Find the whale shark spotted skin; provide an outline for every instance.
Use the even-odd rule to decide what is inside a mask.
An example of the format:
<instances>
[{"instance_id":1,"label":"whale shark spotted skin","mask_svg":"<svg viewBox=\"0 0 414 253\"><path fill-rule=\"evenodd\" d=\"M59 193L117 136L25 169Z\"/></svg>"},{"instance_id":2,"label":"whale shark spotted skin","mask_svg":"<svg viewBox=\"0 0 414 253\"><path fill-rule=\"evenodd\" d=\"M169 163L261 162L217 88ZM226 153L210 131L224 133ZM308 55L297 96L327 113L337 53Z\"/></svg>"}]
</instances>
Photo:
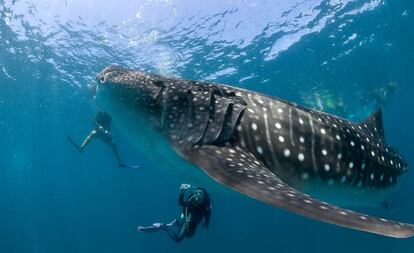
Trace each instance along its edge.
<instances>
[{"instance_id":1,"label":"whale shark spotted skin","mask_svg":"<svg viewBox=\"0 0 414 253\"><path fill-rule=\"evenodd\" d=\"M382 112L378 110L361 123L354 123L329 114L308 109L295 104L256 92L225 85L186 80L126 69L116 66L109 66L96 75L99 82L98 93L102 104L113 114L118 114L130 129L136 128L143 140L141 146L156 144L146 153L155 159L164 152L165 157L173 155L177 161L197 166L216 181L236 191L268 204L312 218L341 226L397 238L406 238L414 235L414 225L378 218L339 207L325 202L342 203L357 202L358 204L372 202L380 203L398 185L400 178L407 170L407 164L401 156L385 144L382 122Z\"/></svg>"}]
</instances>

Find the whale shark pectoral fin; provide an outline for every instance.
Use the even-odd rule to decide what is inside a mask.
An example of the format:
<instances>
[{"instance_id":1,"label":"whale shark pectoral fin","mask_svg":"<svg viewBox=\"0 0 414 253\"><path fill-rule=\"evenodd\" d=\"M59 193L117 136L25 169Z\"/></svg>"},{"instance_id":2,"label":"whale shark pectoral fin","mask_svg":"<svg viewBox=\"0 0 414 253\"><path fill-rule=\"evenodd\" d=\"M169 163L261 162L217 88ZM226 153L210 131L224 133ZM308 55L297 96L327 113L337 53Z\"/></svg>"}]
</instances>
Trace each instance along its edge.
<instances>
[{"instance_id":1,"label":"whale shark pectoral fin","mask_svg":"<svg viewBox=\"0 0 414 253\"><path fill-rule=\"evenodd\" d=\"M274 174L261 162L252 154L244 151L240 148L228 147L222 147L208 145L204 146L176 146L177 151L188 160L202 168L208 175L220 183L248 196L274 206L282 208L310 218L354 229L397 238L406 238L414 235L414 226L409 224L400 223L370 216L331 205L313 198L291 187L285 183Z\"/></svg>"}]
</instances>

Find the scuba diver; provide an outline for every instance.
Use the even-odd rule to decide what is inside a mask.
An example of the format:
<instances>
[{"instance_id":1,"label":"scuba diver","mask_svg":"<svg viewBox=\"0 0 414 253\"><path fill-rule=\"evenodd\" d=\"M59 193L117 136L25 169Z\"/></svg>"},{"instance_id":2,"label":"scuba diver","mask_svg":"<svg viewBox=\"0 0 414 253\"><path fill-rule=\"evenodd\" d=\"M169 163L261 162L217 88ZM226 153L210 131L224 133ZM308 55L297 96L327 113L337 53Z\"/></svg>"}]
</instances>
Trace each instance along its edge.
<instances>
[{"instance_id":1,"label":"scuba diver","mask_svg":"<svg viewBox=\"0 0 414 253\"><path fill-rule=\"evenodd\" d=\"M170 238L176 242L181 242L184 238L188 238L193 236L198 225L204 217L204 224L205 228L208 228L212 207L209 195L205 189L187 184L181 184L178 203L183 207L180 217L167 224L161 223L155 223L151 226L146 227L140 226L136 229L141 232L153 232L163 230L170 236Z\"/></svg>"},{"instance_id":2,"label":"scuba diver","mask_svg":"<svg viewBox=\"0 0 414 253\"><path fill-rule=\"evenodd\" d=\"M112 119L108 113L100 111L96 115L94 121L95 126L88 135L80 146L75 143L68 135L67 137L68 141L80 152L83 152L84 148L95 138L99 138L111 148L118 163L118 167L138 168L141 166L124 164L121 160L118 150L117 146L112 139L110 131Z\"/></svg>"},{"instance_id":3,"label":"scuba diver","mask_svg":"<svg viewBox=\"0 0 414 253\"><path fill-rule=\"evenodd\" d=\"M372 109L368 107L373 107L374 109L381 108L385 107L396 93L398 92L398 84L392 81L380 86L376 86L372 85L369 87L368 91L360 94L360 103L362 107L367 107L370 109Z\"/></svg>"}]
</instances>

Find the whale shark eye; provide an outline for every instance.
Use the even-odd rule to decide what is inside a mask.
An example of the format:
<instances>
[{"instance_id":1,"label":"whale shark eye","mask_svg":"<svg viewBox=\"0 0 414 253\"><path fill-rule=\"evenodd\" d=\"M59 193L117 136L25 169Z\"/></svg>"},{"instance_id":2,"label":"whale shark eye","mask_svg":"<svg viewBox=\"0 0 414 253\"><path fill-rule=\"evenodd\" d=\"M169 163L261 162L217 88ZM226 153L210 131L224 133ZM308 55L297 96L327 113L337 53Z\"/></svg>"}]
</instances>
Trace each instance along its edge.
<instances>
[{"instance_id":1,"label":"whale shark eye","mask_svg":"<svg viewBox=\"0 0 414 253\"><path fill-rule=\"evenodd\" d=\"M102 83L104 83L105 79L105 77L103 76L99 78L99 82Z\"/></svg>"}]
</instances>

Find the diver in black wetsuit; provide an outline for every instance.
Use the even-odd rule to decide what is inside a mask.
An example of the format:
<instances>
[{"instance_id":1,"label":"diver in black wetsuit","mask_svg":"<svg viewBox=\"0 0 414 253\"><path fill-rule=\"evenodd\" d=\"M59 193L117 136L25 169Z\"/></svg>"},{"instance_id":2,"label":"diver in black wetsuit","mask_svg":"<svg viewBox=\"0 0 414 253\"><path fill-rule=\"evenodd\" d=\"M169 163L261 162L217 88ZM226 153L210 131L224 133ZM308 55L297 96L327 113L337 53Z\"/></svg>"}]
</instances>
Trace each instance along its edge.
<instances>
[{"instance_id":1,"label":"diver in black wetsuit","mask_svg":"<svg viewBox=\"0 0 414 253\"><path fill-rule=\"evenodd\" d=\"M212 207L209 195L205 189L185 184L180 185L179 203L183 208L182 213L179 218L174 220L170 223L166 224L162 223L155 223L151 226L147 227L138 226L138 231L143 232L153 232L162 229L176 242L179 242L194 235L198 224L204 219L204 224L206 228L208 228Z\"/></svg>"},{"instance_id":2,"label":"diver in black wetsuit","mask_svg":"<svg viewBox=\"0 0 414 253\"><path fill-rule=\"evenodd\" d=\"M100 111L96 115L94 121L95 126L91 131L89 135L88 135L80 146L78 145L68 136L67 137L71 144L77 148L79 152L82 152L87 145L94 139L99 138L109 146L110 146L118 163L118 167L125 167L138 168L139 166L130 165L124 164L121 160L117 146L112 139L110 131L112 119L108 113Z\"/></svg>"}]
</instances>

